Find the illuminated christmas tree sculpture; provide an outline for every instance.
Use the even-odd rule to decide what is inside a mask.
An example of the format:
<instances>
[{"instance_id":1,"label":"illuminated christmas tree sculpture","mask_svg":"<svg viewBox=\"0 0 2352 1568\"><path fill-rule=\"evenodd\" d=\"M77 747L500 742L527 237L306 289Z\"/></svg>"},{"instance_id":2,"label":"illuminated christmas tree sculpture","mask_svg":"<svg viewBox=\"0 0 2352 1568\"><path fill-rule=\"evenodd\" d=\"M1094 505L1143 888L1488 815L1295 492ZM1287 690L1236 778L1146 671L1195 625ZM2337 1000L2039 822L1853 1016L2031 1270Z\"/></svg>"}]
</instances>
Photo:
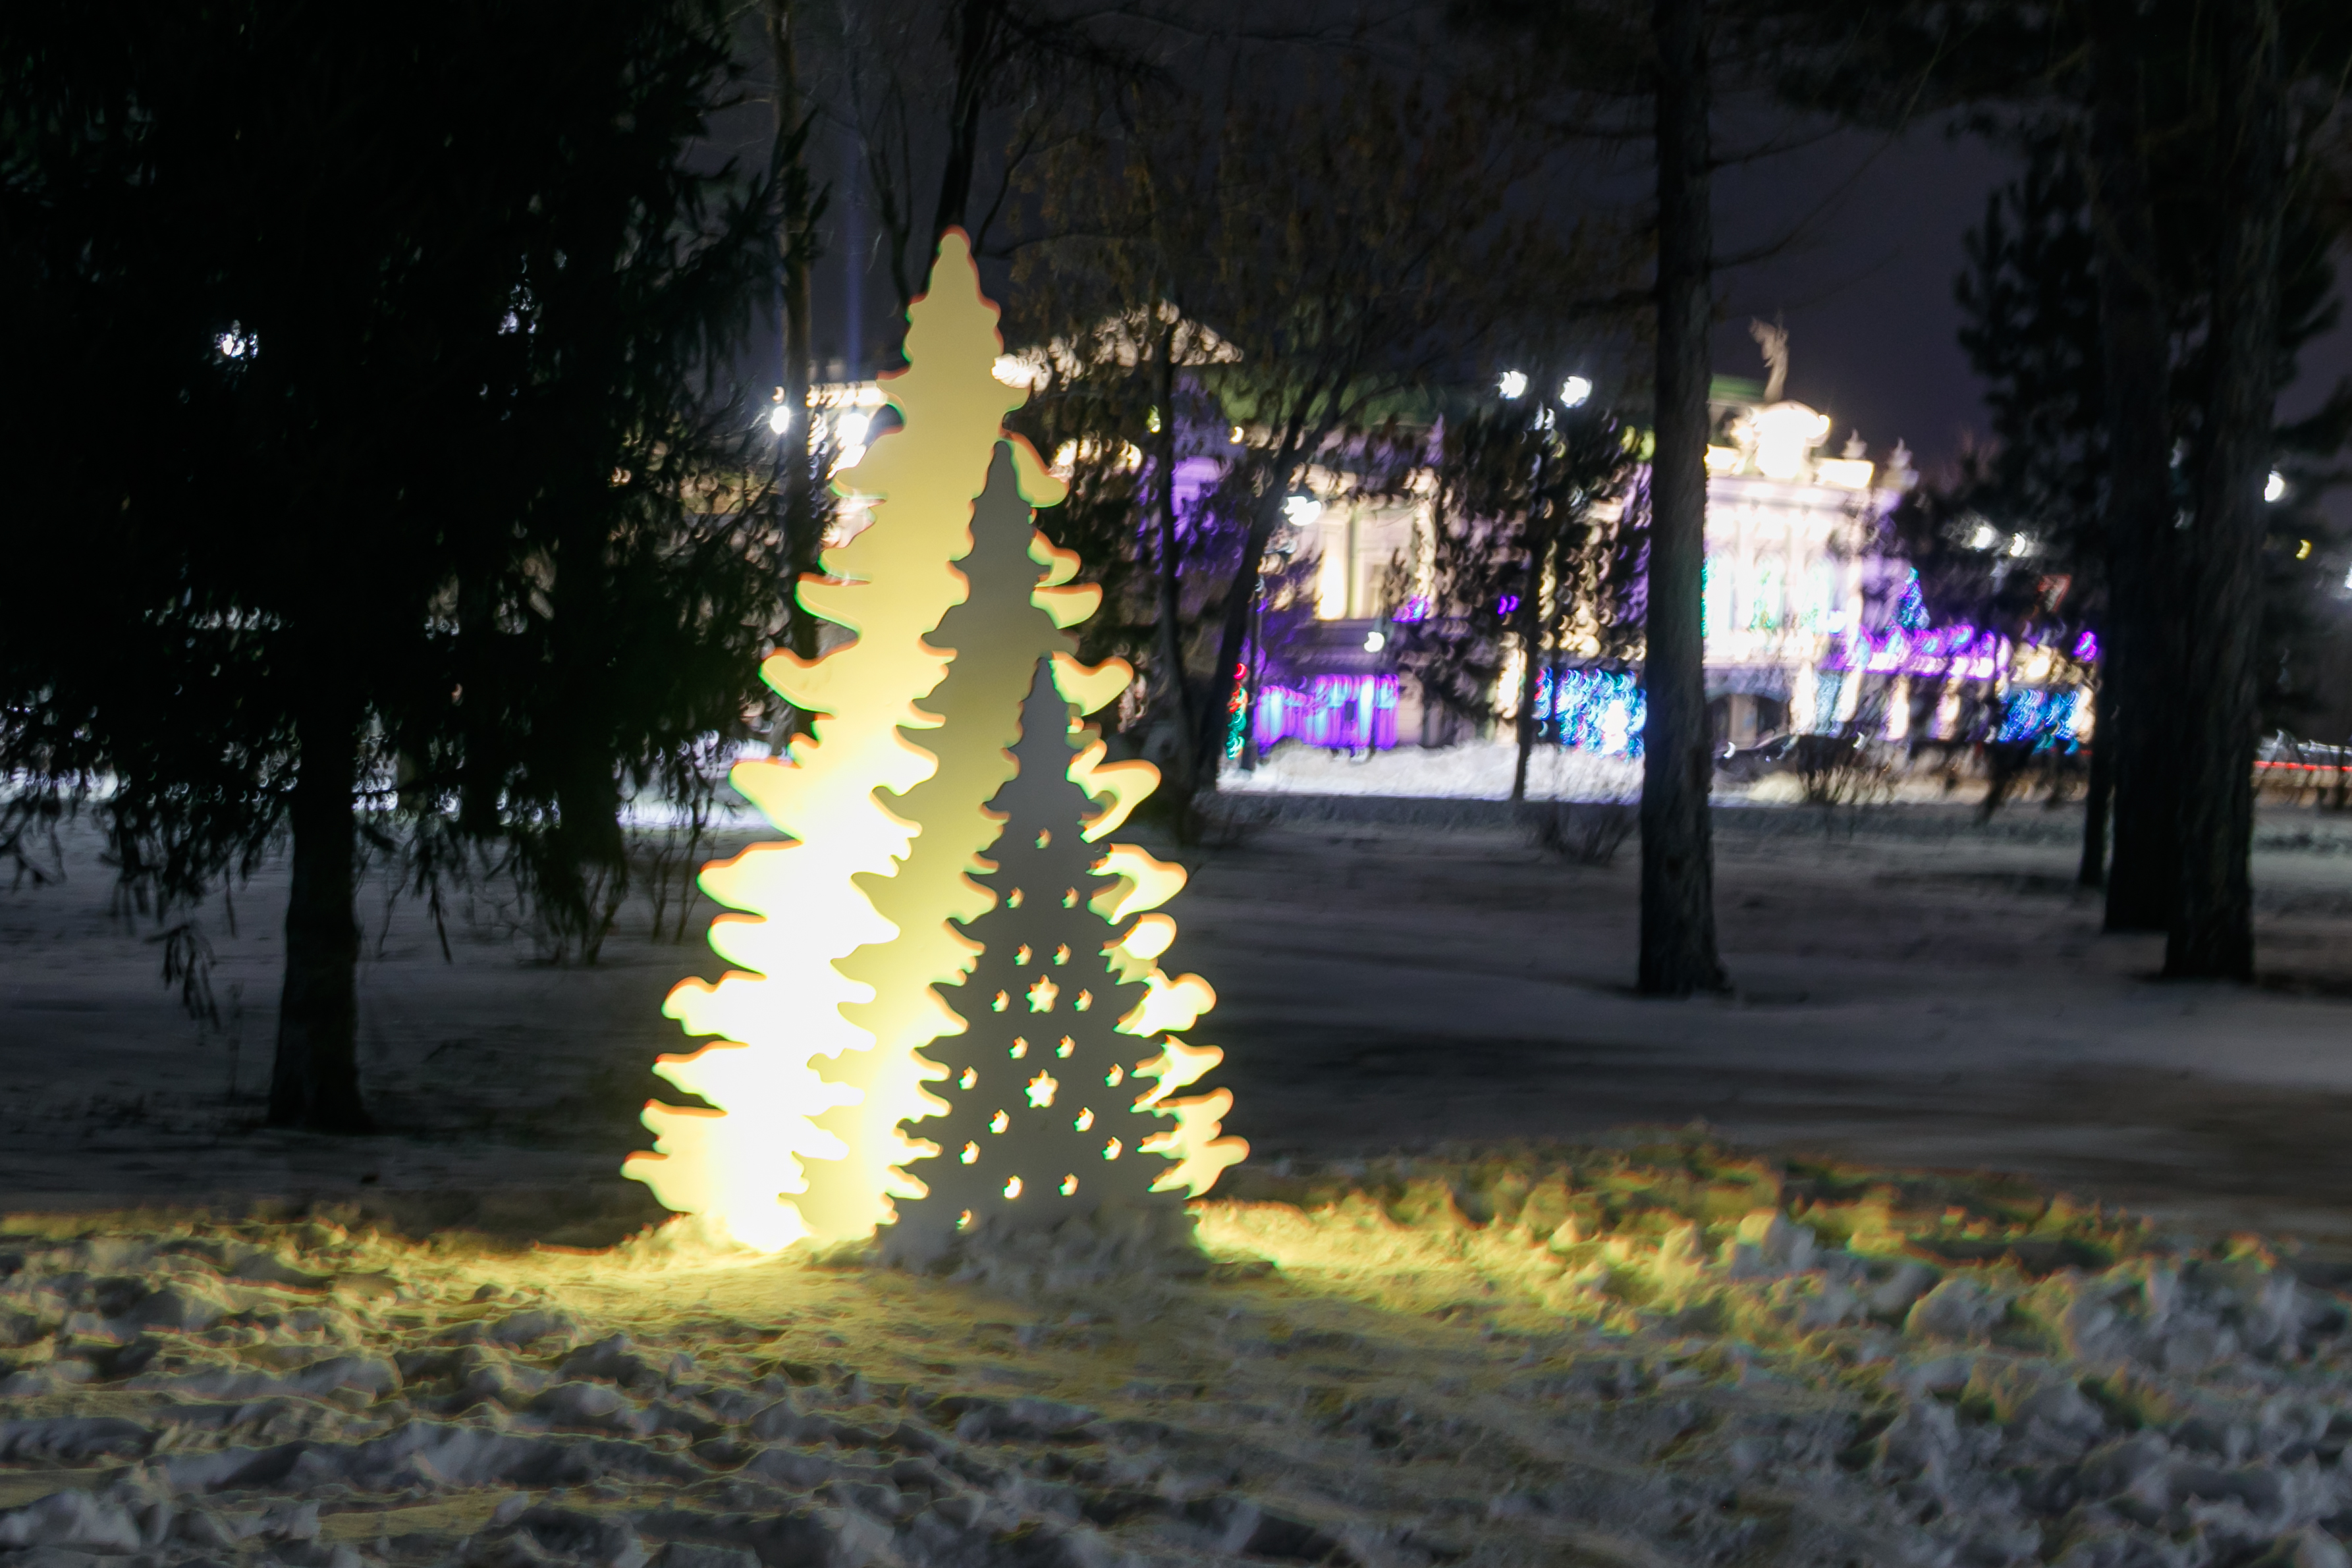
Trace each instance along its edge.
<instances>
[{"instance_id":1,"label":"illuminated christmas tree sculpture","mask_svg":"<svg viewBox=\"0 0 2352 1568\"><path fill-rule=\"evenodd\" d=\"M1148 762L1104 763L1104 746L1075 721L1114 700L1133 677L1123 661L1082 666L1066 629L1094 613L1101 590L1073 581L1080 563L1034 529L1032 507L1058 503L1064 489L1001 421L1026 397L992 375L1002 341L960 231L942 241L928 292L908 309L908 369L882 382L902 422L835 484L868 503L872 520L799 584L799 603L856 636L812 661L781 651L762 665L763 679L817 718L784 759L739 763L730 779L787 838L704 868L704 890L735 911L712 922L712 947L736 966L715 985L689 979L674 989L664 1010L713 1044L658 1060L656 1072L706 1103L646 1107L656 1148L624 1163L667 1207L711 1217L739 1241L761 1249L866 1236L934 1186L962 1194L970 1172L933 1129L963 1108L932 1043L974 1026L961 980L977 959L1046 913L1064 933L1073 912L1003 907L979 880L1005 821L990 804L1018 772L1011 748L1043 704L1061 707L1059 774L1067 798L1095 810L1037 828L1086 859L1090 966L1113 965L1126 1006L1109 1015L1129 1041L1123 1073L1151 1081L1097 1112L1155 1127L1129 1144L1146 1191L1201 1193L1246 1149L1220 1132L1228 1092L1178 1097L1222 1057L1176 1040L1214 999L1197 975L1171 979L1155 966L1175 928L1156 908L1182 886L1183 873L1131 845L1097 845L1158 782ZM1003 1217L1016 1227L1050 1225L1079 1209L1039 1203ZM933 1198L909 1229L939 1230L944 1200ZM988 920L987 946L955 927ZM1031 1135L992 1134L1009 1150Z\"/></svg>"},{"instance_id":2,"label":"illuminated christmas tree sculpture","mask_svg":"<svg viewBox=\"0 0 2352 1568\"><path fill-rule=\"evenodd\" d=\"M937 1254L952 1230L1039 1228L1110 1205L1133 1208L1150 1204L1168 1166L1151 1155L1169 1145L1154 1112L1171 1077L1206 1064L1174 1042L1147 1061L1119 1023L1145 1003L1150 989L1131 955L1114 945L1107 912L1118 906L1124 888L1080 833L1089 801L1071 779L1073 719L1047 662L1041 662L1023 711L1015 775L989 804L1006 820L981 883L995 900L963 930L982 948L971 974L944 994L967 1028L935 1043L928 1054L947 1070L945 1115L921 1124L944 1155L919 1166L929 1195L900 1206L892 1250L919 1257Z\"/></svg>"}]
</instances>

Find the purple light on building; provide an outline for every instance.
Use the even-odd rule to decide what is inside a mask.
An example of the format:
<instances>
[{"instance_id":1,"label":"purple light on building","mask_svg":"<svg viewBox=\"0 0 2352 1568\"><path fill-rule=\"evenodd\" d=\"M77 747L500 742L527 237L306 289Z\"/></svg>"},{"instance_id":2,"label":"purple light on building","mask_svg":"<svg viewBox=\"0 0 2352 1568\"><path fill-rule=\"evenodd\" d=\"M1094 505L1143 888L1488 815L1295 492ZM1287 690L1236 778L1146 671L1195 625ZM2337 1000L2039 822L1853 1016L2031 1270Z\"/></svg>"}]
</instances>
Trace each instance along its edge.
<instances>
[{"instance_id":1,"label":"purple light on building","mask_svg":"<svg viewBox=\"0 0 2352 1568\"><path fill-rule=\"evenodd\" d=\"M1321 749L1391 749L1396 744L1397 677L1392 674L1331 674L1310 676L1304 687L1267 685L1258 691L1254 724L1256 741L1262 750L1286 739L1297 739Z\"/></svg>"}]
</instances>

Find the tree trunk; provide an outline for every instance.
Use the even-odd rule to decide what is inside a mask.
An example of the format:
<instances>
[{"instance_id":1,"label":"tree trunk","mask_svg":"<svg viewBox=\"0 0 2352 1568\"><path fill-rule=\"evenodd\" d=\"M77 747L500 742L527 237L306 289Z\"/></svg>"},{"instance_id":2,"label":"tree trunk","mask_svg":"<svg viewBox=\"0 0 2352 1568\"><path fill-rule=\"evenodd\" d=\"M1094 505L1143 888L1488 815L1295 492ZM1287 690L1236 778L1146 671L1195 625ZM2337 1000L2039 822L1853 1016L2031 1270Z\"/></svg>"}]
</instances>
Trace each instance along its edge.
<instances>
[{"instance_id":1,"label":"tree trunk","mask_svg":"<svg viewBox=\"0 0 2352 1568\"><path fill-rule=\"evenodd\" d=\"M1542 497L1542 458L1538 455L1536 489L1529 519L1528 564L1518 609L1519 634L1523 664L1517 712L1515 768L1510 800L1517 803L1526 800L1527 778L1537 729L1536 706L1547 640L1542 634L1547 622L1540 599L1544 570L1550 543Z\"/></svg>"},{"instance_id":2,"label":"tree trunk","mask_svg":"<svg viewBox=\"0 0 2352 1568\"><path fill-rule=\"evenodd\" d=\"M814 229L815 209L806 166L807 116L798 85L793 0L767 0L766 16L775 76L775 131L781 160L778 246L782 274L782 358L780 384L790 423L778 439L776 461L786 540L788 583L818 570L824 520L819 514L815 478L812 469L810 392L813 335L812 273L819 256ZM819 620L793 603L785 640L793 653L809 660L817 654ZM809 716L792 709L792 728L805 729Z\"/></svg>"},{"instance_id":3,"label":"tree trunk","mask_svg":"<svg viewBox=\"0 0 2352 1568\"><path fill-rule=\"evenodd\" d=\"M2273 454L2284 142L2277 0L2242 0L2221 36L2222 231L2210 336L2210 375L2195 532L2190 542L2195 597L2180 624L2188 647L2180 802L2180 882L2164 965L2168 977L2252 979L2254 973L2249 858L2252 821L2265 485Z\"/></svg>"},{"instance_id":4,"label":"tree trunk","mask_svg":"<svg viewBox=\"0 0 2352 1568\"><path fill-rule=\"evenodd\" d=\"M2105 0L2094 11L2094 201L2110 475L2106 508L2109 618L2102 674L2107 709L2097 743L2109 756L2113 780L2113 850L2106 884L2105 927L2111 931L2167 930L2179 888L2178 704L2183 672L2178 635L2179 538L2171 465L2168 318L2157 273L2154 211L2143 139L2137 20L2131 0Z\"/></svg>"},{"instance_id":5,"label":"tree trunk","mask_svg":"<svg viewBox=\"0 0 2352 1568\"><path fill-rule=\"evenodd\" d=\"M1178 322L1167 323L1160 341L1159 414L1160 424L1153 500L1157 537L1157 565L1155 649L1167 717L1180 743L1171 750L1169 786L1181 814L1197 792L1198 768L1183 655L1179 546L1174 489L1178 447L1174 408L1175 370L1173 359Z\"/></svg>"},{"instance_id":6,"label":"tree trunk","mask_svg":"<svg viewBox=\"0 0 2352 1568\"><path fill-rule=\"evenodd\" d=\"M985 82L993 67L992 44L1003 0L962 0L958 16L956 87L950 115L949 140L932 229L934 239L949 228L965 226L971 188L975 167ZM972 236L976 252L979 236Z\"/></svg>"},{"instance_id":7,"label":"tree trunk","mask_svg":"<svg viewBox=\"0 0 2352 1568\"><path fill-rule=\"evenodd\" d=\"M2107 841L2114 775L2114 748L2111 741L2112 701L2103 674L2095 692L2095 726L2089 758L2082 847L2078 871L2078 884L2085 888L2105 888L2106 877Z\"/></svg>"},{"instance_id":8,"label":"tree trunk","mask_svg":"<svg viewBox=\"0 0 2352 1568\"><path fill-rule=\"evenodd\" d=\"M480 564L461 581L458 598L459 726L463 739L459 780L459 828L469 836L488 840L499 831L507 747L501 733L501 695L496 674L495 646L499 637L495 619L495 582L488 562Z\"/></svg>"},{"instance_id":9,"label":"tree trunk","mask_svg":"<svg viewBox=\"0 0 2352 1568\"><path fill-rule=\"evenodd\" d=\"M1712 762L1706 708L1701 601L1705 543L1709 329L1712 316L1709 100L1703 0L1655 0L1658 308L1655 440L1647 582L1644 678L1647 706L1641 827L1641 906L1638 988L1646 994L1681 996L1726 985L1717 949L1708 800Z\"/></svg>"},{"instance_id":10,"label":"tree trunk","mask_svg":"<svg viewBox=\"0 0 2352 1568\"><path fill-rule=\"evenodd\" d=\"M372 1128L360 1094L356 1058L356 965L361 939L354 914L355 855L353 798L357 780L356 723L341 707L307 716L298 725L299 773L289 812L293 845L280 1012L268 1118L271 1125L338 1133L364 1133Z\"/></svg>"},{"instance_id":11,"label":"tree trunk","mask_svg":"<svg viewBox=\"0 0 2352 1568\"><path fill-rule=\"evenodd\" d=\"M1255 604L1260 567L1283 515L1290 480L1303 447L1303 418L1293 418L1272 463L1267 465L1268 485L1256 499L1236 573L1225 598L1216 667L1196 734L1200 787L1211 788L1223 761L1229 712L1240 683L1239 673ZM1311 392L1300 406L1312 408L1315 395Z\"/></svg>"}]
</instances>

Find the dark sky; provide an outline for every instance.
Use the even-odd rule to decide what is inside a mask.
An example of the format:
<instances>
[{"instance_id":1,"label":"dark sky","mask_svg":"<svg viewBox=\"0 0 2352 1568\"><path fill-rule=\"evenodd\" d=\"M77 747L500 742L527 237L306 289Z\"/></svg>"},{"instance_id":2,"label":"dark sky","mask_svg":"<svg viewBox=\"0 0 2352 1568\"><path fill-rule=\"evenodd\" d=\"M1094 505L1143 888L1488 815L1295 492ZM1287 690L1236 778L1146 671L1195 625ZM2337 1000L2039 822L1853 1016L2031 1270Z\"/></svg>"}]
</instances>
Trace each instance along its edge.
<instances>
[{"instance_id":1,"label":"dark sky","mask_svg":"<svg viewBox=\"0 0 2352 1568\"><path fill-rule=\"evenodd\" d=\"M1714 343L1717 371L1760 377L1762 363L1747 329L1750 317L1781 315L1790 331L1791 371L1788 394L1832 413L1839 443L1856 426L1876 450L1906 439L1927 469L1958 451L1963 431L1987 429L1980 388L1958 345L1952 282L1962 263L1962 233L1981 215L1988 193L2011 173L2006 156L1974 137L1955 139L1930 128L1896 140L1844 131L1800 152L1725 171L1717 191L1718 245L1724 255L1753 247L1826 201L1827 209L1780 256L1725 276L1719 288L1728 314ZM2341 328L2305 350L2300 379L2281 402L2284 418L2308 413L2337 380L2352 372L2352 332Z\"/></svg>"},{"instance_id":2,"label":"dark sky","mask_svg":"<svg viewBox=\"0 0 2352 1568\"><path fill-rule=\"evenodd\" d=\"M1967 432L1986 433L1981 390L1958 345L1953 281L1962 263L1962 233L1981 215L1988 193L2011 173L2008 156L1980 140L1927 126L1899 138L1839 131L1798 151L1727 167L1717 177L1717 253L1727 257L1787 239L1771 258L1724 271L1717 283L1726 318L1714 340L1717 372L1760 377L1762 363L1747 327L1751 317L1780 318L1789 329L1792 366L1788 393L1832 414L1839 444L1857 428L1878 456L1899 439L1908 443L1922 471L1932 473L1959 452ZM862 248L859 193L837 187L817 289L820 374L845 349L850 252ZM2339 378L2352 373L2352 331L2341 328L2305 350L2301 378L2282 402L2283 417L2308 413ZM863 342L869 354L886 339L888 287L878 267L866 272ZM851 162L847 136L836 131L827 162ZM764 108L745 123L747 141L766 135ZM2352 497L2328 507L2340 525L2352 525ZM752 357L761 366L774 360L772 337Z\"/></svg>"}]
</instances>

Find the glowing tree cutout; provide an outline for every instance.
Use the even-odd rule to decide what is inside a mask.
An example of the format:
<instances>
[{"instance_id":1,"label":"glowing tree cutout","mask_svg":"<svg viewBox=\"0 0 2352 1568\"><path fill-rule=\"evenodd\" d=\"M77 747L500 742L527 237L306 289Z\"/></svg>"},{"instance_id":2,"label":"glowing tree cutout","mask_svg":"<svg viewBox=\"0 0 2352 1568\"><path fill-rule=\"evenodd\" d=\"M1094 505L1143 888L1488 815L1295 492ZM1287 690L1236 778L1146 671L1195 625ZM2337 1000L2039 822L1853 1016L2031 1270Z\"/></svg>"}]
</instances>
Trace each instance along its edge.
<instances>
[{"instance_id":1,"label":"glowing tree cutout","mask_svg":"<svg viewBox=\"0 0 2352 1568\"><path fill-rule=\"evenodd\" d=\"M961 231L943 237L928 292L908 309L908 368L882 383L904 426L879 438L835 487L869 500L872 521L799 584L798 602L856 637L810 662L780 651L761 666L768 684L817 718L786 759L739 763L730 780L787 837L705 867L700 885L734 913L713 920L711 946L736 967L716 983L681 982L664 1007L690 1034L719 1037L696 1052L660 1057L655 1071L707 1103L646 1107L656 1148L623 1165L669 1208L712 1217L736 1239L761 1249L870 1235L910 1199L908 1229L943 1238L964 1213L972 1170L961 1161L969 1097L958 1085L977 1065L927 1047L972 1028L966 973L981 959L994 972L1016 950L1070 957L1067 966L1114 979L1086 983L1087 1014L1055 993L1054 1019L1087 1019L1096 1051L1118 1052L1104 1024L1128 1037L1121 1080L1079 1107L1120 1126L1122 1179L1088 1186L1089 1172L1019 1173L1026 1204L997 1195L1008 1224L1045 1227L1111 1197L1203 1192L1247 1147L1220 1134L1228 1092L1177 1097L1223 1056L1176 1040L1215 999L1197 975L1171 979L1155 966L1175 928L1156 908L1182 886L1183 873L1131 845L1096 846L1158 782L1148 762L1105 763L1103 744L1075 718L1112 702L1133 678L1123 661L1082 666L1066 629L1095 612L1101 590L1073 581L1079 561L1034 530L1032 507L1059 503L1064 489L1001 421L1027 396L991 373L1003 347ZM1084 862L1048 903L1001 904L989 860L1012 807L1065 816L1026 827ZM1057 792L1031 767L1016 791L1015 740L1030 752L1051 742ZM1043 1123L987 1136L1007 1150L1026 1146ZM1027 1091L1003 1109L1044 1112ZM1057 903L1074 883L1086 894L1073 911Z\"/></svg>"}]
</instances>

